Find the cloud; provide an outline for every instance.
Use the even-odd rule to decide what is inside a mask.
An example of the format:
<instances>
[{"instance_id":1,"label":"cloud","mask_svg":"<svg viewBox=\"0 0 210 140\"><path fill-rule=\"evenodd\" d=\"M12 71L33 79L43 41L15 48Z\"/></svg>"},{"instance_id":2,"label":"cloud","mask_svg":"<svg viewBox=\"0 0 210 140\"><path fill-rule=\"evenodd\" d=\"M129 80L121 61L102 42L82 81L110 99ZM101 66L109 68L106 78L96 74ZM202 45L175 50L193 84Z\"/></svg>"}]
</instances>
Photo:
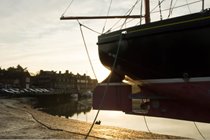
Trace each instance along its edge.
<instances>
[{"instance_id":1,"label":"cloud","mask_svg":"<svg viewBox=\"0 0 210 140\"><path fill-rule=\"evenodd\" d=\"M67 69L77 71L81 71L85 69L90 72L91 71L80 32L78 23L75 21L60 21L59 19L62 14L68 5L70 1L66 0L14 0L1 0L0 11L0 16L1 20L0 25L1 28L0 33L0 56L1 66L5 67L22 64L30 69L30 67L35 70L40 69L53 69L57 70L62 69ZM106 15L109 6L110 0L75 0L70 8L65 14L66 16L83 15ZM97 68L100 62L98 57L97 42L97 38L98 34L93 33L86 29L82 28L84 32L91 58ZM110 15L122 15L134 4L136 0L123 1L113 0L111 8ZM83 20L82 23L89 27L101 32L104 25L105 20ZM201 3L199 3L191 6L190 9L199 11ZM117 20L109 20L106 29L110 28ZM137 5L137 10L134 11L134 14L139 14L140 5ZM210 2L206 0L206 7L210 7ZM168 4L164 3L161 8L166 8ZM152 3L151 8L156 4L157 3ZM174 11L180 14L180 11L176 10ZM195 0L188 0L189 3ZM185 6L186 13L188 9ZM156 16L153 18L160 18ZM178 5L182 3L177 3ZM180 0L183 2L187 2Z\"/></svg>"},{"instance_id":2,"label":"cloud","mask_svg":"<svg viewBox=\"0 0 210 140\"><path fill-rule=\"evenodd\" d=\"M62 4L62 0L59 1L59 3L54 0L42 1L44 0L38 0L34 1L30 0L26 0L12 1L3 0L3 3L1 0L1 8L0 6L1 11L0 13L1 21L0 26L5 28L1 28L0 34L0 38L4 38L0 40L0 41L11 42L21 41L25 39L36 37L44 32L48 31L53 31L62 27L58 26L60 22L59 20L59 16L61 13L61 6L63 9L65 5Z\"/></svg>"}]
</instances>

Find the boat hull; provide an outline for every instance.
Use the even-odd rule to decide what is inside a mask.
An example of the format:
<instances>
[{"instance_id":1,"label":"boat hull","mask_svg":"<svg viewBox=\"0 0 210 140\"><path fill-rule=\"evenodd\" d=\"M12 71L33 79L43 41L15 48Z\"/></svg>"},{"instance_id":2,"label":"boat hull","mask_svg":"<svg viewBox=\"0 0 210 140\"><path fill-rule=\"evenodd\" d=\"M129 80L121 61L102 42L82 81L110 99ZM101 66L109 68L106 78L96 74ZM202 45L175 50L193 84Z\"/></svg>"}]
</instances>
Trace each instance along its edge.
<instances>
[{"instance_id":1,"label":"boat hull","mask_svg":"<svg viewBox=\"0 0 210 140\"><path fill-rule=\"evenodd\" d=\"M152 106L154 100L163 106L159 108L149 108L146 113L136 113L131 111L131 114L147 115L148 116L172 118L204 122L210 122L208 118L210 109L210 59L210 12L208 9L207 11L157 22L125 29L102 35L98 37L99 55L102 64L111 70L113 66L114 61L117 60L113 73L123 76L126 75L131 78L140 86L141 90L140 94L134 96L139 96L139 99L143 99L150 100L149 106ZM119 51L117 52L119 46Z\"/></svg>"},{"instance_id":2,"label":"boat hull","mask_svg":"<svg viewBox=\"0 0 210 140\"><path fill-rule=\"evenodd\" d=\"M210 12L199 13L195 14L176 18L164 21L161 21L131 28L126 29L99 36L98 42L100 59L103 65L111 69L114 61L116 57L117 48L119 47L119 53L117 57L117 63L114 71L123 75L127 75L133 79L139 80L152 79L180 78L201 77L206 77L210 76L210 38L209 40L210 33Z\"/></svg>"}]
</instances>

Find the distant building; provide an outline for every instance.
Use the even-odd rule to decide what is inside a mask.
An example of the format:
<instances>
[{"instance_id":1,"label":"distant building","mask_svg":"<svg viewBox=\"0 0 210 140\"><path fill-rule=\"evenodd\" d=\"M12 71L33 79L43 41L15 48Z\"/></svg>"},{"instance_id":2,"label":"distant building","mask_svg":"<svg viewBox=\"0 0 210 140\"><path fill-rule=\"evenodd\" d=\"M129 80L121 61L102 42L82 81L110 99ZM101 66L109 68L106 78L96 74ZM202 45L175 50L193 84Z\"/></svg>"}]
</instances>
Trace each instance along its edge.
<instances>
[{"instance_id":1,"label":"distant building","mask_svg":"<svg viewBox=\"0 0 210 140\"><path fill-rule=\"evenodd\" d=\"M67 94L78 94L77 84L76 83L76 79L75 75L72 75L74 74L68 72L67 70L65 73L58 72L60 73L56 75L55 85L54 90L55 88L55 91Z\"/></svg>"},{"instance_id":2,"label":"distant building","mask_svg":"<svg viewBox=\"0 0 210 140\"><path fill-rule=\"evenodd\" d=\"M28 71L23 69L22 67L18 65L17 68L11 67L6 70L4 69L0 69L0 87L3 88L29 88L30 86L30 75Z\"/></svg>"},{"instance_id":3,"label":"distant building","mask_svg":"<svg viewBox=\"0 0 210 140\"><path fill-rule=\"evenodd\" d=\"M79 74L75 75L67 70L66 71L65 73L60 73L62 72L57 73L53 71L45 71L41 70L39 74L34 77L33 78L33 82L32 82L34 87L39 87L43 88L52 89L55 91L53 92L57 92L65 94L82 94L85 92L89 91L93 91L97 83L97 80L94 80L92 79L88 76L84 74L85 75L81 75Z\"/></svg>"},{"instance_id":4,"label":"distant building","mask_svg":"<svg viewBox=\"0 0 210 140\"><path fill-rule=\"evenodd\" d=\"M54 89L55 85L56 72L52 71L46 71L40 70L40 73L33 77L33 79L32 86L34 87L45 88L50 89Z\"/></svg>"},{"instance_id":5,"label":"distant building","mask_svg":"<svg viewBox=\"0 0 210 140\"><path fill-rule=\"evenodd\" d=\"M55 92L65 94L77 94L81 95L88 92L93 91L93 90L96 86L97 82L97 80L91 79L89 75L88 77L86 74L82 75L79 74L75 75L67 70L66 71L65 73L60 73L62 72L57 73L54 71L45 71L41 70L38 74L34 76L30 76L29 72L25 69L24 69L19 65L18 64L17 68L11 67L6 70L0 68L0 88L17 88L21 89L26 88L40 88L51 89Z\"/></svg>"},{"instance_id":6,"label":"distant building","mask_svg":"<svg viewBox=\"0 0 210 140\"><path fill-rule=\"evenodd\" d=\"M87 74L82 75L78 74L76 75L77 79L76 77L77 81L77 85L78 89L80 92L80 93L84 93L88 91L94 91L92 90L96 87L97 81L98 80L91 79L90 76L85 75Z\"/></svg>"}]
</instances>

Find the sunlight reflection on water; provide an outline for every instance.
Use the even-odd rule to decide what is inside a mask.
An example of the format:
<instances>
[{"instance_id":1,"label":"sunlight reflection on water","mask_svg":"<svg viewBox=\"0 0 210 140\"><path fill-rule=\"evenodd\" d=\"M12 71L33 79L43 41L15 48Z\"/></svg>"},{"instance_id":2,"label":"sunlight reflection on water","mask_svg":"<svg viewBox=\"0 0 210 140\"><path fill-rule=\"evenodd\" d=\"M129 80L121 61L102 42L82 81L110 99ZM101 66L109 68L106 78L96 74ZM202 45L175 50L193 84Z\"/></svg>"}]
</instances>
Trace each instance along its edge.
<instances>
[{"instance_id":1,"label":"sunlight reflection on water","mask_svg":"<svg viewBox=\"0 0 210 140\"><path fill-rule=\"evenodd\" d=\"M105 125L118 127L131 129L134 130L143 131L148 132L146 125L147 124L150 131L154 133L170 135L186 137L198 139L202 139L202 137L199 133L193 121L184 121L172 119L168 119L153 117L144 117L139 115L135 115L125 114L124 112L118 111L100 111L99 115L97 119L101 121L101 125ZM60 116L65 116L66 118L78 120L92 123L97 112L97 110L93 110L91 109L92 103L91 105L92 100L90 99L88 100L82 100L78 101L72 100L68 100L66 103L62 102L61 104L55 103L52 101L46 104L46 100L39 100L39 104L43 108L40 110L48 112L50 114ZM196 123L197 126L202 134L206 139L210 139L210 122L209 124L205 123Z\"/></svg>"},{"instance_id":2,"label":"sunlight reflection on water","mask_svg":"<svg viewBox=\"0 0 210 140\"><path fill-rule=\"evenodd\" d=\"M155 133L173 135L187 137L198 139L203 139L200 135L193 122L170 119L159 118L151 117L146 117L146 120L149 128L151 132ZM97 120L100 120L102 125L116 126L118 127L127 128L135 130L144 131L148 132L143 116L129 115L119 111L100 111L99 115ZM74 115L70 118L83 121L88 122L92 122L96 114L97 110L92 110L86 114L82 113L77 115L77 114ZM196 123L199 129L206 139L210 139L210 124L204 123Z\"/></svg>"}]
</instances>

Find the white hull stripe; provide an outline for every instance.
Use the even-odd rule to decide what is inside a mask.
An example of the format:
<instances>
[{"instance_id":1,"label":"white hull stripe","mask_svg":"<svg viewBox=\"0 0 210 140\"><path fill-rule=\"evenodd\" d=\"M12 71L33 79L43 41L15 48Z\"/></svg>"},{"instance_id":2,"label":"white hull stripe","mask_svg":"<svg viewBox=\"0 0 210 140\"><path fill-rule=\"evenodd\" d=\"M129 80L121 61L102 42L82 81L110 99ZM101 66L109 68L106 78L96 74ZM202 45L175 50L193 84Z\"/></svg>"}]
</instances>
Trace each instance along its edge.
<instances>
[{"instance_id":1,"label":"white hull stripe","mask_svg":"<svg viewBox=\"0 0 210 140\"><path fill-rule=\"evenodd\" d=\"M194 78L185 79L181 78L177 78L163 79L154 79L142 80L138 80L138 82L146 84L149 83L147 84L154 83L178 83L193 82L210 82L210 77L196 77Z\"/></svg>"}]
</instances>

